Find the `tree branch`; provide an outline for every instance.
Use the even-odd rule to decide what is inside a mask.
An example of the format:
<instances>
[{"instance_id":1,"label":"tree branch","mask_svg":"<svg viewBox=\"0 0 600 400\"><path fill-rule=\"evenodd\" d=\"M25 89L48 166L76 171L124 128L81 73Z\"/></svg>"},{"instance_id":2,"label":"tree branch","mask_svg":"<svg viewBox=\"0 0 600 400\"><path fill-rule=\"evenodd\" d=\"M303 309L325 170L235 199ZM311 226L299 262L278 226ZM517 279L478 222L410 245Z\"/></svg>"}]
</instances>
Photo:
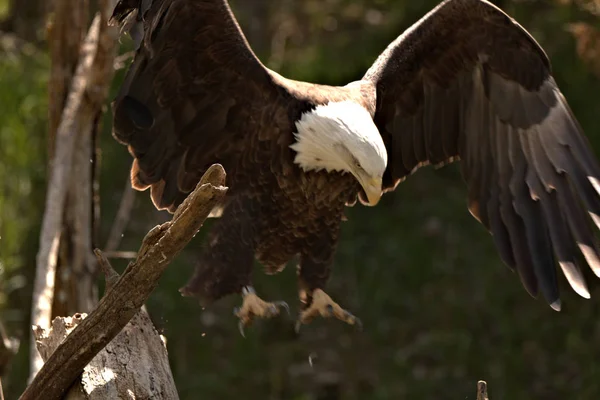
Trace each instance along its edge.
<instances>
[{"instance_id":1,"label":"tree branch","mask_svg":"<svg viewBox=\"0 0 600 400\"><path fill-rule=\"evenodd\" d=\"M179 207L171 220L152 229L145 237L138 253L138 258L129 265L113 287L109 289L94 311L80 323L50 357L33 381L21 396L20 400L58 400L75 380L85 366L105 345L111 341L139 310L156 286L161 275L171 261L198 231L214 206L222 200L227 190L225 183L225 172L219 164L210 167L195 189Z\"/></svg>"},{"instance_id":2,"label":"tree branch","mask_svg":"<svg viewBox=\"0 0 600 400\"><path fill-rule=\"evenodd\" d=\"M104 256L110 259L120 258L123 259L135 259L137 256L137 252L133 251L105 251L107 250L103 251Z\"/></svg>"}]
</instances>

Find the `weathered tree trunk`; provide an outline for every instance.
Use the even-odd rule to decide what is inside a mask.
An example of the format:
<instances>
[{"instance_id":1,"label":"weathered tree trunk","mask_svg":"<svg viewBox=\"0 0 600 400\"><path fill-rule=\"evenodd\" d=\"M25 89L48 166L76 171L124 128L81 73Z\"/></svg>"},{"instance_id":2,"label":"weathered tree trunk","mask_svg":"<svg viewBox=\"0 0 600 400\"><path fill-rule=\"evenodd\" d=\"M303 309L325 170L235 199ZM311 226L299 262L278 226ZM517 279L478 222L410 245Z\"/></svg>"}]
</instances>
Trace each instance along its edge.
<instances>
[{"instance_id":1,"label":"weathered tree trunk","mask_svg":"<svg viewBox=\"0 0 600 400\"><path fill-rule=\"evenodd\" d=\"M81 376L72 386L64 398L66 400L86 400L127 399L131 398L160 400L164 399L173 400L178 398L170 367L165 343L159 335L146 312L141 309L115 338L101 351L93 359L83 370ZM72 331L87 315L83 314L76 314L72 317L60 317L53 320L51 329L35 329L38 350L45 361Z\"/></svg>"},{"instance_id":2,"label":"weathered tree trunk","mask_svg":"<svg viewBox=\"0 0 600 400\"><path fill-rule=\"evenodd\" d=\"M79 61L82 43L88 28L89 2L85 0L74 2L67 0L53 0L52 5L52 16L48 26L47 39L51 63L50 68L50 75L48 85L48 159L52 160L54 156L56 135L62 116L75 71Z\"/></svg>"},{"instance_id":3,"label":"weathered tree trunk","mask_svg":"<svg viewBox=\"0 0 600 400\"><path fill-rule=\"evenodd\" d=\"M93 279L95 264L92 251L93 219L93 163L95 150L93 139L114 71L114 67L118 30L106 24L114 6L115 0L99 0L100 11L94 20L85 41L80 41L81 32L87 24L87 1L56 0L55 24L50 31L50 44L54 67L51 74L49 90L51 96L49 136L54 151L51 157L49 182L37 261L32 304L32 325L48 328L52 316L91 311L97 300ZM31 362L31 378L41 369L42 362L32 345Z\"/></svg>"},{"instance_id":4,"label":"weathered tree trunk","mask_svg":"<svg viewBox=\"0 0 600 400\"><path fill-rule=\"evenodd\" d=\"M93 221L92 215L93 165L90 161L94 159L94 142L92 138L95 130L96 118L92 117L81 128L77 135L74 152L71 180L65 204L65 212L57 260L55 293L52 308L52 316L70 315L76 312L90 312L97 299L96 289L93 283L95 263L91 252L92 243ZM51 75L48 87L49 97L49 114L48 149L50 162L53 162L56 134L79 58L82 41L88 26L89 14L89 2L85 0L74 2L67 0L55 0L52 21L48 34L51 59Z\"/></svg>"}]
</instances>

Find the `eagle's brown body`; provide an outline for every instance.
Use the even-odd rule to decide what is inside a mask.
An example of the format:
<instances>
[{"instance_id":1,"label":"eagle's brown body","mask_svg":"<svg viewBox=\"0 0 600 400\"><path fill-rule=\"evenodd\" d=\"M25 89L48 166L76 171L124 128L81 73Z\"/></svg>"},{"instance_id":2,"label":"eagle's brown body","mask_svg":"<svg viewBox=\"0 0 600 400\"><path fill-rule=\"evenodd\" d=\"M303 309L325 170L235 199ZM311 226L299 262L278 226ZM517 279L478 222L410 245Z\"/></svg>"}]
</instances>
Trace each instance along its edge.
<instances>
[{"instance_id":1,"label":"eagle's brown body","mask_svg":"<svg viewBox=\"0 0 600 400\"><path fill-rule=\"evenodd\" d=\"M360 185L350 173L301 170L295 161L296 121L319 105L350 100L362 106L371 116L387 148L388 161L381 189L388 192L419 166L462 159L462 168L469 190L469 207L474 216L489 229L504 261L519 274L527 290L535 296L539 288L549 303L560 308L555 263L558 259L570 283L583 296L588 292L576 262L577 247L588 249L585 260L599 273L598 247L589 224L588 212L600 211L600 201L592 183L600 174L598 164L550 73L550 63L540 46L518 25L493 5L481 0L448 0L390 45L361 80L345 87L332 87L289 80L264 67L252 53L225 0L122 0L115 11L116 19L129 18L135 26L144 28L144 37L114 106L114 136L127 146L135 159L131 174L135 189L150 189L153 202L159 208L174 211L212 163L221 163L228 173L229 190L220 220L216 222L206 241L195 274L184 291L208 303L249 285L254 258L262 263L268 273L279 272L292 257L300 256L300 285L308 292L325 287L339 235L344 206L365 198Z\"/></svg>"}]
</instances>

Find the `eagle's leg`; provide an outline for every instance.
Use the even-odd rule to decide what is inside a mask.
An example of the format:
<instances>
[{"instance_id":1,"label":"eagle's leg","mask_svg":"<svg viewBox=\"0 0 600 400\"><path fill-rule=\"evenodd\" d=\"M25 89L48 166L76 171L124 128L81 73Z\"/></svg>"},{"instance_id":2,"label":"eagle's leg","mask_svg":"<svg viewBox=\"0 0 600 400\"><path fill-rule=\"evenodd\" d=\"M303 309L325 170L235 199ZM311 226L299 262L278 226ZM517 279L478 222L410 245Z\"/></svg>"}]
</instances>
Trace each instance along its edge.
<instances>
[{"instance_id":1,"label":"eagle's leg","mask_svg":"<svg viewBox=\"0 0 600 400\"><path fill-rule=\"evenodd\" d=\"M361 320L340 306L327 294L321 289L315 289L311 296L312 300L309 306L301 312L296 325L297 332L302 324L306 324L318 316L325 318L334 317L350 325L354 325L361 329L362 325Z\"/></svg>"},{"instance_id":2,"label":"eagle's leg","mask_svg":"<svg viewBox=\"0 0 600 400\"><path fill-rule=\"evenodd\" d=\"M340 306L323 290L329 277L330 271L330 266L329 259L325 262L317 262L309 257L302 257L298 272L300 288L300 299L303 305L303 308L296 323L296 331L299 331L301 325L308 323L317 317L329 318L333 317L362 329L362 324L359 318L354 315Z\"/></svg>"},{"instance_id":3,"label":"eagle's leg","mask_svg":"<svg viewBox=\"0 0 600 400\"><path fill-rule=\"evenodd\" d=\"M283 308L289 313L289 307L284 301L268 302L261 299L256 293L252 286L245 286L242 290L243 302L241 307L234 309L234 314L240 319L238 326L241 334L244 336L244 327L250 324L256 317L263 318L271 318L279 315L281 307Z\"/></svg>"}]
</instances>

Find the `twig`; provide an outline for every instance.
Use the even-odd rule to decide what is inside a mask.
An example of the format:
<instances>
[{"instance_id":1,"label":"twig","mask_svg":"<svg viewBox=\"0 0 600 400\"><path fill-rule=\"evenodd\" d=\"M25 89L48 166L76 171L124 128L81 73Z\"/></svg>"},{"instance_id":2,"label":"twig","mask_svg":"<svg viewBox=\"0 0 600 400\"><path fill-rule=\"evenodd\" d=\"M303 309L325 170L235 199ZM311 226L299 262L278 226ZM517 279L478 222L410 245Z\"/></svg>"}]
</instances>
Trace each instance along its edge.
<instances>
[{"instance_id":1,"label":"twig","mask_svg":"<svg viewBox=\"0 0 600 400\"><path fill-rule=\"evenodd\" d=\"M106 243L104 247L104 251L109 252L115 251L119 246L121 239L129 221L135 198L135 192L131 185L130 178L128 175L119 206L119 208L112 226Z\"/></svg>"},{"instance_id":2,"label":"twig","mask_svg":"<svg viewBox=\"0 0 600 400\"><path fill-rule=\"evenodd\" d=\"M4 400L4 396L2 384L1 377L0 378L0 400Z\"/></svg>"},{"instance_id":3,"label":"twig","mask_svg":"<svg viewBox=\"0 0 600 400\"><path fill-rule=\"evenodd\" d=\"M117 259L135 259L137 256L137 252L133 251L103 251L104 256L107 258L112 259L110 258Z\"/></svg>"},{"instance_id":4,"label":"twig","mask_svg":"<svg viewBox=\"0 0 600 400\"><path fill-rule=\"evenodd\" d=\"M56 267L65 200L70 178L74 145L78 130L78 120L77 115L82 104L87 87L90 74L99 42L100 24L100 17L94 19L82 48L82 55L73 80L71 90L67 99L62 119L58 128L56 136L56 148L52 171L48 188L40 238L40 249L37 256L36 271L33 291L32 312L31 320L32 324L46 328L50 326L51 312L51 306L53 301ZM34 376L44 363L35 348L35 340L32 334L31 339L30 366L30 377Z\"/></svg>"},{"instance_id":5,"label":"twig","mask_svg":"<svg viewBox=\"0 0 600 400\"><path fill-rule=\"evenodd\" d=\"M58 400L79 375L84 367L105 345L111 341L139 310L157 284L160 277L171 261L198 231L214 206L221 202L227 190L225 186L225 172L220 165L213 165L204 175L196 188L178 208L171 221L155 227L146 235L138 253L138 258L129 265L113 287L103 297L94 311L80 323L50 357L22 395L20 400Z\"/></svg>"},{"instance_id":6,"label":"twig","mask_svg":"<svg viewBox=\"0 0 600 400\"><path fill-rule=\"evenodd\" d=\"M113 269L109 261L104 255L101 250L95 248L94 253L96 256L99 265L105 275L106 285L106 289L107 291L111 289L120 277L118 273Z\"/></svg>"},{"instance_id":7,"label":"twig","mask_svg":"<svg viewBox=\"0 0 600 400\"><path fill-rule=\"evenodd\" d=\"M489 400L487 390L487 384L485 381L481 380L477 382L477 400Z\"/></svg>"}]
</instances>

